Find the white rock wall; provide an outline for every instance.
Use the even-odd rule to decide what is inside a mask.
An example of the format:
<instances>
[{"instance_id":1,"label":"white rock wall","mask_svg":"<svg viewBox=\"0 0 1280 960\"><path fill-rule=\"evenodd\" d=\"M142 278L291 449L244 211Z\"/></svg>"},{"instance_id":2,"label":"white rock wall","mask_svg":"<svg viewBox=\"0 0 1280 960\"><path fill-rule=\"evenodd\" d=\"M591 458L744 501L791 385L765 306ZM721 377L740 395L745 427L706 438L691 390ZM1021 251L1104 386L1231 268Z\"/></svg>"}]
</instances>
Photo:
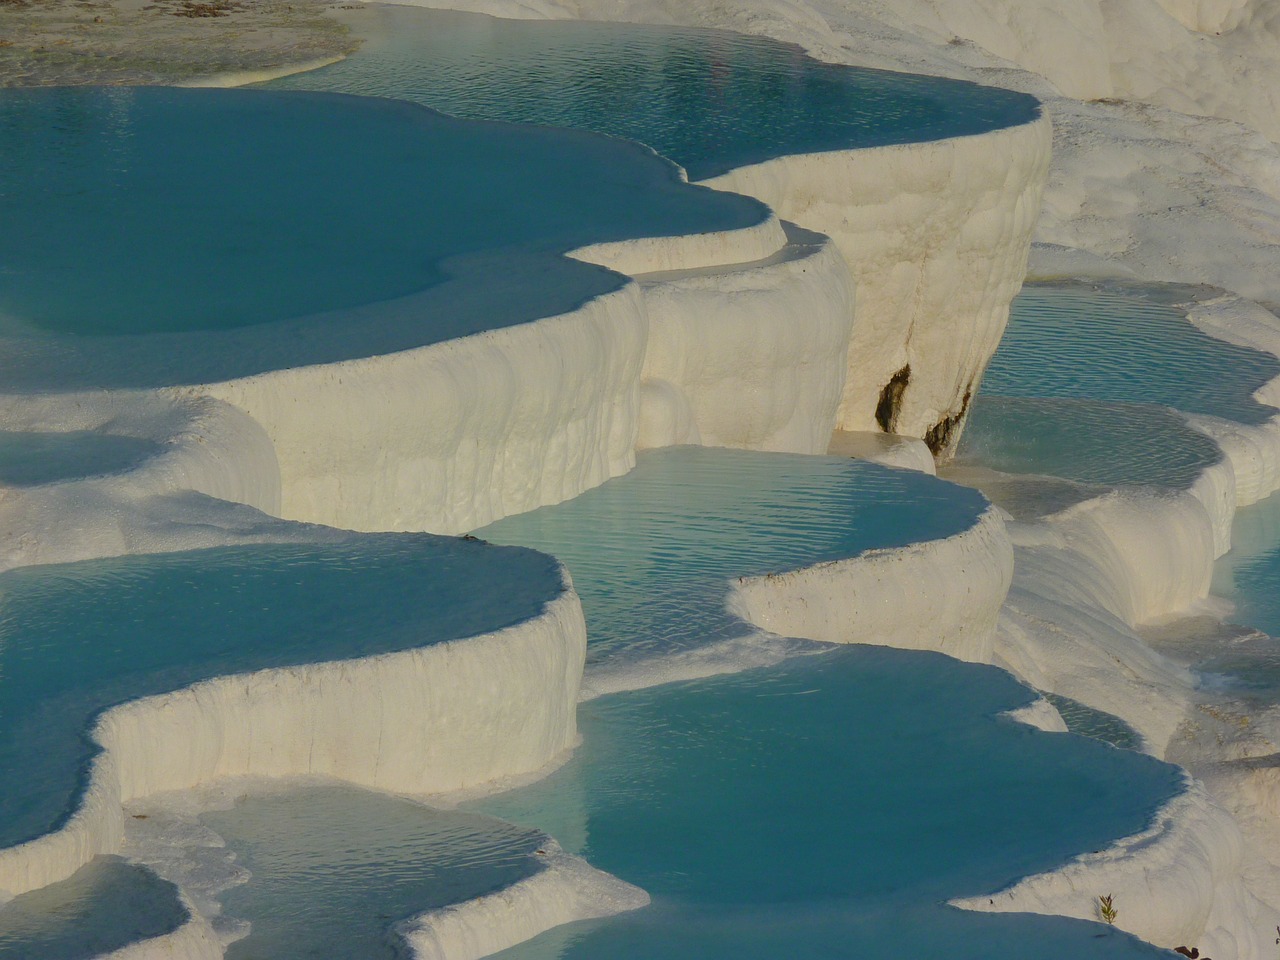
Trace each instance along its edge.
<instances>
[{"instance_id":1,"label":"white rock wall","mask_svg":"<svg viewBox=\"0 0 1280 960\"><path fill-rule=\"evenodd\" d=\"M826 452L846 374L845 351L849 339L854 295L846 263L828 238L791 227L792 241L780 255L724 272L701 270L640 277L649 323L649 337L642 374L640 449L689 442L747 449L817 454Z\"/></svg>"},{"instance_id":2,"label":"white rock wall","mask_svg":"<svg viewBox=\"0 0 1280 960\"><path fill-rule=\"evenodd\" d=\"M576 249L569 254L573 258L603 266L629 276L664 271L709 268L759 261L769 257L784 247L788 241L783 225L771 211L757 224L739 229L664 237L642 238L595 244Z\"/></svg>"},{"instance_id":3,"label":"white rock wall","mask_svg":"<svg viewBox=\"0 0 1280 960\"><path fill-rule=\"evenodd\" d=\"M874 644L901 648L935 650L966 661L991 662L996 621L1013 575L1013 551L998 511L989 507L974 526L948 538L895 549L872 551L850 559L822 564L789 573L740 579L731 586L729 609L745 620L778 635L832 642Z\"/></svg>"},{"instance_id":4,"label":"white rock wall","mask_svg":"<svg viewBox=\"0 0 1280 960\"><path fill-rule=\"evenodd\" d=\"M886 426L893 432L924 437L934 430L934 447L948 453L959 438L959 424L949 432L939 424L961 419L1007 323L1009 304L1025 277L1029 245L1048 171L1051 126L1046 115L1031 123L982 135L925 143L786 157L735 170L706 183L760 198L786 219L830 235L850 265L857 295L846 382L837 423L841 430L871 430ZM906 388L887 425L877 423L876 412L884 387L903 368L910 368Z\"/></svg>"},{"instance_id":5,"label":"white rock wall","mask_svg":"<svg viewBox=\"0 0 1280 960\"><path fill-rule=\"evenodd\" d=\"M531 620L497 632L389 655L211 679L179 691L126 703L104 714L92 735L104 750L96 759L81 805L64 827L50 835L0 851L0 892L15 895L64 879L97 854L119 851L123 840L123 804L155 792L190 788L220 777L321 774L393 793L442 793L538 770L575 743L577 698L585 652L585 627L577 595L568 589Z\"/></svg>"},{"instance_id":6,"label":"white rock wall","mask_svg":"<svg viewBox=\"0 0 1280 960\"><path fill-rule=\"evenodd\" d=\"M569 313L385 356L276 371L198 388L246 412L270 435L280 464L283 516L360 530L427 530L439 533L464 533L504 516L567 499L632 468L638 420L638 384L648 327L638 287L630 284L617 291L593 298Z\"/></svg>"},{"instance_id":7,"label":"white rock wall","mask_svg":"<svg viewBox=\"0 0 1280 960\"><path fill-rule=\"evenodd\" d=\"M530 939L554 927L574 921L608 916L647 905L650 899L645 891L596 869L578 857L567 854L552 842L544 847L545 865L538 873L501 890L448 907L430 911L398 925L396 931L406 941L417 960L478 960Z\"/></svg>"},{"instance_id":8,"label":"white rock wall","mask_svg":"<svg viewBox=\"0 0 1280 960\"><path fill-rule=\"evenodd\" d=\"M1230 955L1260 956L1262 945L1275 937L1270 932L1279 916L1250 896L1241 878L1243 842L1235 822L1196 782L1188 781L1186 791L1167 803L1149 829L1098 852L1082 856L1059 870L1026 878L992 897L984 896L953 901L958 907L989 912L1029 912L1099 920L1098 896L1110 894L1118 911L1117 926L1161 947L1198 946L1206 956L1217 956L1219 947L1231 949Z\"/></svg>"}]
</instances>

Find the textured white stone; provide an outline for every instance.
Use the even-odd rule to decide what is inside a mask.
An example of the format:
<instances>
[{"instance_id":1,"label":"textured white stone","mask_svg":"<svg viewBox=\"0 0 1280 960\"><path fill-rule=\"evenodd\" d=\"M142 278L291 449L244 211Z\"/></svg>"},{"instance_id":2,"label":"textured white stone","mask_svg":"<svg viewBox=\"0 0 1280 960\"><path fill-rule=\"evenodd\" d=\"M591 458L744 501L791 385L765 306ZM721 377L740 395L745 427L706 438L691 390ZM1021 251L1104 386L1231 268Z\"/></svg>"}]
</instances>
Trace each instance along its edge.
<instances>
[{"instance_id":1,"label":"textured white stone","mask_svg":"<svg viewBox=\"0 0 1280 960\"><path fill-rule=\"evenodd\" d=\"M731 585L729 608L741 618L778 635L832 642L874 644L901 648L935 650L966 661L991 662L996 621L1013 573L1013 551L998 511L989 507L972 527L951 537L894 549L870 551L856 557L774 575L739 579Z\"/></svg>"},{"instance_id":2,"label":"textured white stone","mask_svg":"<svg viewBox=\"0 0 1280 960\"><path fill-rule=\"evenodd\" d=\"M580 858L567 854L554 843L547 843L542 852L546 864L533 876L490 894L444 908L432 910L396 926L396 932L407 942L417 960L476 960L515 945L565 923L611 915L647 905L650 898L645 891L594 868Z\"/></svg>"},{"instance_id":3,"label":"textured white stone","mask_svg":"<svg viewBox=\"0 0 1280 960\"><path fill-rule=\"evenodd\" d=\"M871 461L887 466L913 470L936 476L936 463L926 444L919 439L891 434L867 431L835 431L832 435L826 452L832 456L843 456Z\"/></svg>"},{"instance_id":4,"label":"textured white stone","mask_svg":"<svg viewBox=\"0 0 1280 960\"><path fill-rule=\"evenodd\" d=\"M999 894L954 900L956 906L983 911L1040 913L1099 920L1098 896L1110 894L1118 913L1116 925L1158 945L1168 947L1198 945L1206 955L1260 956L1280 915L1259 903L1246 889L1241 877L1243 842L1235 822L1197 783L1189 780L1185 791L1167 803L1149 829L1094 853L1081 856L1057 871L1025 878ZM1228 942L1221 932L1231 931ZM1219 946L1232 952L1219 954Z\"/></svg>"},{"instance_id":5,"label":"textured white stone","mask_svg":"<svg viewBox=\"0 0 1280 960\"><path fill-rule=\"evenodd\" d=\"M641 448L695 441L710 446L815 454L826 452L846 373L845 352L849 337L854 295L846 264L828 238L789 226L790 244L773 257L728 271L696 270L641 276L641 286L649 319L649 338L643 367Z\"/></svg>"},{"instance_id":6,"label":"textured white stone","mask_svg":"<svg viewBox=\"0 0 1280 960\"><path fill-rule=\"evenodd\" d=\"M463 533L509 514L564 500L629 470L634 465L639 375L648 328L638 287L629 283L619 290L590 299L569 313L379 357L281 370L197 388L247 412L271 437L281 466L282 516L361 530L428 530L439 533Z\"/></svg>"}]
</instances>

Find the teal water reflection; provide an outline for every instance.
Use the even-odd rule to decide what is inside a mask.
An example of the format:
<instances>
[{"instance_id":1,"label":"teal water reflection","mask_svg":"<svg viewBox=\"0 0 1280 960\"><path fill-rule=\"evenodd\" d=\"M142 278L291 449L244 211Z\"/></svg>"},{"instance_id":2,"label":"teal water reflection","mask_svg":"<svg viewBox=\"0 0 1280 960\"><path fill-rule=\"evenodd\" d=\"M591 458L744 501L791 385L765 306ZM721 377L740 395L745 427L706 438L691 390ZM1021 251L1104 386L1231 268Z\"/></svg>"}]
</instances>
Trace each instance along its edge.
<instances>
[{"instance_id":1,"label":"teal water reflection","mask_svg":"<svg viewBox=\"0 0 1280 960\"><path fill-rule=\"evenodd\" d=\"M461 122L406 103L376 99L262 91L149 88L6 89L0 96L0 215L7 226L0 236L0 336L142 334L238 328L402 297L445 282L450 258L487 251L541 253L548 259L546 287L558 293L561 311L621 283L617 275L554 255L593 242L733 229L759 223L768 213L758 202L684 185L671 165L634 145L577 132ZM423 322L419 344L459 336L460 331ZM531 319L539 313L504 320L510 308L493 312L495 325Z\"/></svg>"}]
</instances>

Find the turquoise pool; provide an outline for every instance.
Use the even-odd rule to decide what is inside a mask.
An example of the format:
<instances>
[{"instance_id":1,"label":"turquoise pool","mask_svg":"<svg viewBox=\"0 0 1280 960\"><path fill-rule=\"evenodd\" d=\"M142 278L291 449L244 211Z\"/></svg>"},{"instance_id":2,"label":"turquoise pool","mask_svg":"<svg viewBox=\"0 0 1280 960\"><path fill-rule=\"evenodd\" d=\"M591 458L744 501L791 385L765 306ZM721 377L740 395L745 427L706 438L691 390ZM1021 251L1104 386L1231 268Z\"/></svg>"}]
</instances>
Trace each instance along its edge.
<instances>
[{"instance_id":1,"label":"turquoise pool","mask_svg":"<svg viewBox=\"0 0 1280 960\"><path fill-rule=\"evenodd\" d=\"M587 243L733 229L760 223L768 211L753 200L686 185L671 165L633 144L578 132L459 121L407 103L381 99L262 91L147 88L41 88L0 93L0 147L9 160L0 171L0 263L0 335L16 338L167 333L233 329L389 300L445 283L454 272L450 258L502 251L545 259L543 290L528 291L505 311L491 310L490 327L563 311L622 282L617 275L558 255ZM421 324L408 343L430 343L472 332L448 316Z\"/></svg>"},{"instance_id":2,"label":"turquoise pool","mask_svg":"<svg viewBox=\"0 0 1280 960\"><path fill-rule=\"evenodd\" d=\"M354 23L374 36L356 54L330 67L269 82L276 89L325 90L412 100L460 117L581 128L639 141L682 165L696 181L739 167L785 155L942 139L1026 123L1039 115L1039 102L1027 95L953 80L820 63L788 43L719 31L626 24L498 19L481 15L391 5L362 9Z\"/></svg>"},{"instance_id":3,"label":"turquoise pool","mask_svg":"<svg viewBox=\"0 0 1280 960\"><path fill-rule=\"evenodd\" d=\"M77 806L95 749L86 736L97 714L112 705L151 694L172 691L210 677L408 649L505 627L538 614L546 600L561 594L560 570L552 558L528 550L479 546L462 540L421 535L370 535L319 545L259 545L17 568L0 575L0 784L0 847L11 846L58 828Z\"/></svg>"},{"instance_id":4,"label":"turquoise pool","mask_svg":"<svg viewBox=\"0 0 1280 960\"><path fill-rule=\"evenodd\" d=\"M1031 699L1030 692L999 670L957 663L939 655L850 646L764 670L603 697L580 708L584 744L569 764L542 783L475 805L475 809L545 830L579 822L577 853L651 893L654 903L645 910L557 931L499 955L504 958L774 958L778 957L975 958L1051 958L1164 956L1164 952L1103 926L1054 918L966 913L943 905L952 896L982 894L1144 827L1158 803L1180 790L1180 771L1147 757L1068 735L1047 735L996 716Z\"/></svg>"}]
</instances>

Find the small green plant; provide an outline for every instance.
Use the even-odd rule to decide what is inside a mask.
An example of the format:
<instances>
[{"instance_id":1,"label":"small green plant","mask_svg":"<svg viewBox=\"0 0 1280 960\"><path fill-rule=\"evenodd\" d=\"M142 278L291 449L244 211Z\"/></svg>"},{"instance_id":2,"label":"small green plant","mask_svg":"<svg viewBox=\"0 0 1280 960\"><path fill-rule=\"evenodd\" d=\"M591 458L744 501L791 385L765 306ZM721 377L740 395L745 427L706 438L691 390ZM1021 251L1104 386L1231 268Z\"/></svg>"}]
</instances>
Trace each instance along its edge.
<instances>
[{"instance_id":1,"label":"small green plant","mask_svg":"<svg viewBox=\"0 0 1280 960\"><path fill-rule=\"evenodd\" d=\"M1118 911L1113 904L1113 896L1110 894L1098 897L1098 907L1100 916L1103 921L1113 925L1118 915Z\"/></svg>"}]
</instances>

